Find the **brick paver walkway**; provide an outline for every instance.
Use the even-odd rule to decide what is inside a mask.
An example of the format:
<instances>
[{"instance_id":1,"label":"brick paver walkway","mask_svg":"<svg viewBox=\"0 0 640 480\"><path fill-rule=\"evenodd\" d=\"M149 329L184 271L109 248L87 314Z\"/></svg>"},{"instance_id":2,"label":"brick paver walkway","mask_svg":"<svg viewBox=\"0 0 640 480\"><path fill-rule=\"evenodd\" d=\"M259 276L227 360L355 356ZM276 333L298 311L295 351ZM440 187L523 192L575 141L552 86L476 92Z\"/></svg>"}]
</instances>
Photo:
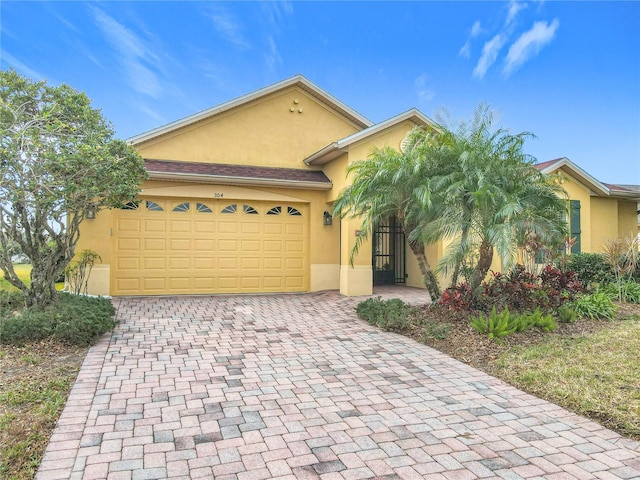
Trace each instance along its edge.
<instances>
[{"instance_id":1,"label":"brick paver walkway","mask_svg":"<svg viewBox=\"0 0 640 480\"><path fill-rule=\"evenodd\" d=\"M518 479L640 479L640 445L579 416L509 386L496 379L404 337L378 331L356 318L353 309L358 300L332 292L306 295L115 299L122 324L89 352L43 460L36 479L238 479L458 479L489 478ZM420 290L404 289L404 298L422 294Z\"/></svg>"}]
</instances>

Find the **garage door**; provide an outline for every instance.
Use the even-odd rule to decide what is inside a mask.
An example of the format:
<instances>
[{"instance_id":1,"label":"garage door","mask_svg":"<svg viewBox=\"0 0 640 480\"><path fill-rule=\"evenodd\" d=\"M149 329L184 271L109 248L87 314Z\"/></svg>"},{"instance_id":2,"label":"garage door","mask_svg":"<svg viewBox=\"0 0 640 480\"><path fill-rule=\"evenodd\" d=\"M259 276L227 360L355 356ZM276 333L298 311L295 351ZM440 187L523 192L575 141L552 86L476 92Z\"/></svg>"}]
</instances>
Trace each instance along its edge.
<instances>
[{"instance_id":1,"label":"garage door","mask_svg":"<svg viewBox=\"0 0 640 480\"><path fill-rule=\"evenodd\" d=\"M303 204L272 203L234 200L146 198L114 212L113 243L113 261L111 267L111 291L113 295L143 295L278 292L308 291L308 206Z\"/></svg>"}]
</instances>

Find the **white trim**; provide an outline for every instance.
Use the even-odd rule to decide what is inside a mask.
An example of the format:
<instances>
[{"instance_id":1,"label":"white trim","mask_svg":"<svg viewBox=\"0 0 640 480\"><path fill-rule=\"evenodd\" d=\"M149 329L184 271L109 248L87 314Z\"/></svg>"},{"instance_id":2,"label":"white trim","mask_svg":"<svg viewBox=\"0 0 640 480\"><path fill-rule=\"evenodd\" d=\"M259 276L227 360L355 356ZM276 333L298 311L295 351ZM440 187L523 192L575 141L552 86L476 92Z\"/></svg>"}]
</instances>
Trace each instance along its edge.
<instances>
[{"instance_id":1,"label":"white trim","mask_svg":"<svg viewBox=\"0 0 640 480\"><path fill-rule=\"evenodd\" d=\"M578 166L568 158L564 157L552 163L546 167L540 170L542 173L549 174L563 167L567 167L575 173L577 173L581 180L586 180L594 189L607 196L611 195L610 189L603 184Z\"/></svg>"},{"instance_id":2,"label":"white trim","mask_svg":"<svg viewBox=\"0 0 640 480\"><path fill-rule=\"evenodd\" d=\"M413 108L407 111L339 140L326 146L304 159L305 165L323 165L336 158L346 149L351 145L370 136L374 135L399 123L409 120L418 125L428 126L439 132L441 131L440 127L433 121L417 109Z\"/></svg>"},{"instance_id":3,"label":"white trim","mask_svg":"<svg viewBox=\"0 0 640 480\"><path fill-rule=\"evenodd\" d=\"M363 128L371 127L372 122L331 95L301 75L296 75L289 78L258 90L178 120L129 138L128 142L135 145L148 141L156 137L187 126L212 116L219 114L290 86L297 85L324 103L339 111L352 122Z\"/></svg>"}]
</instances>

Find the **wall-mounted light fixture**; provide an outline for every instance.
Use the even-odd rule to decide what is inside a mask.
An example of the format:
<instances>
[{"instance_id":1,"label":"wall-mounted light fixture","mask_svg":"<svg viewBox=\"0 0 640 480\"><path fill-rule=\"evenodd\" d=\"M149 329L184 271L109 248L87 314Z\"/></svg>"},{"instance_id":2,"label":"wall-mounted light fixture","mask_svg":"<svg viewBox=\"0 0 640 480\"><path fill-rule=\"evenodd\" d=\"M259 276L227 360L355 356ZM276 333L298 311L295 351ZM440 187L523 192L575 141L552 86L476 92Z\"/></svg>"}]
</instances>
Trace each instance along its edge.
<instances>
[{"instance_id":1,"label":"wall-mounted light fixture","mask_svg":"<svg viewBox=\"0 0 640 480\"><path fill-rule=\"evenodd\" d=\"M96 206L93 204L89 204L86 209L85 212L85 217L86 219L90 219L92 220L96 218Z\"/></svg>"},{"instance_id":2,"label":"wall-mounted light fixture","mask_svg":"<svg viewBox=\"0 0 640 480\"><path fill-rule=\"evenodd\" d=\"M331 214L327 211L324 211L323 218L323 223L325 226L329 226L332 225L332 218Z\"/></svg>"}]
</instances>

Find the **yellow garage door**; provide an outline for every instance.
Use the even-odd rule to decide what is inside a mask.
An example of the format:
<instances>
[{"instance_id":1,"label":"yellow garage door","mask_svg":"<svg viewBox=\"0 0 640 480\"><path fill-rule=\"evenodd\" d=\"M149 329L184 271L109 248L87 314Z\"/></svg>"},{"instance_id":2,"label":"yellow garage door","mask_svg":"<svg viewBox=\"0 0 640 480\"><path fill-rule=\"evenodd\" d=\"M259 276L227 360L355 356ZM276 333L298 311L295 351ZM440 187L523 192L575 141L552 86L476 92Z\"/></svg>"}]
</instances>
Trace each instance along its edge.
<instances>
[{"instance_id":1,"label":"yellow garage door","mask_svg":"<svg viewBox=\"0 0 640 480\"><path fill-rule=\"evenodd\" d=\"M113 241L113 261L111 267L111 290L113 295L145 295L278 292L299 292L308 290L308 205L266 202L151 198L146 198L114 212Z\"/></svg>"}]
</instances>

